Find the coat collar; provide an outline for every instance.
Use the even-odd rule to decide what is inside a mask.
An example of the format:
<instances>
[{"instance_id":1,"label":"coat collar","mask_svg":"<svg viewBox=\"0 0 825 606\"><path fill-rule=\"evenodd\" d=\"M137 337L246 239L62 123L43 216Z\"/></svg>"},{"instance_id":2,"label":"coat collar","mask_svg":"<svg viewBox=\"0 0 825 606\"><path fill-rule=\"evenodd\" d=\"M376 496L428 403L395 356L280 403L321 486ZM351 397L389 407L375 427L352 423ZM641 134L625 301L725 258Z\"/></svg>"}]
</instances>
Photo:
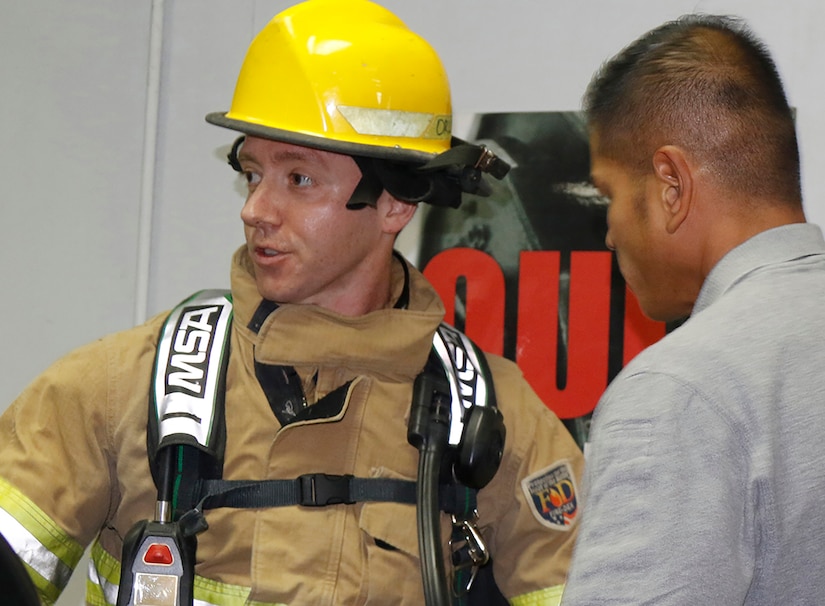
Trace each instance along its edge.
<instances>
[{"instance_id":1,"label":"coat collar","mask_svg":"<svg viewBox=\"0 0 825 606\"><path fill-rule=\"evenodd\" d=\"M405 283L404 262L409 270L409 305L407 309L386 308L355 317L344 316L314 305L280 305L262 323L256 335L248 326L263 300L257 290L251 264L244 246L234 254L231 274L236 330L255 344L255 359L261 363L294 366L302 365L345 367L357 373L366 373L404 380L415 377L423 367L431 347L433 332L444 317L444 307L438 295L421 273L400 257L394 262L392 275L394 299L401 296Z\"/></svg>"}]
</instances>

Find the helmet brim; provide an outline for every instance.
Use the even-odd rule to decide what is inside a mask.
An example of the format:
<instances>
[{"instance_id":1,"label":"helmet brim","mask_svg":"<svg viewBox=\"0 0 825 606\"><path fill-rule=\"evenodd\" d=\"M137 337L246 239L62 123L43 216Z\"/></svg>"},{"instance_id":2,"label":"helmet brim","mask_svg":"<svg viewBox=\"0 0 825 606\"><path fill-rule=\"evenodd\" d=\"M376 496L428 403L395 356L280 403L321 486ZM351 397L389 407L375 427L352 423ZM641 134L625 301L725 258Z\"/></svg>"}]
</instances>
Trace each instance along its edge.
<instances>
[{"instance_id":1,"label":"helmet brim","mask_svg":"<svg viewBox=\"0 0 825 606\"><path fill-rule=\"evenodd\" d=\"M336 140L297 132L284 130L227 117L228 112L211 112L205 116L206 122L248 135L325 151L353 156L361 156L412 164L421 165L433 159L435 155L415 150L406 149L399 147L390 147L376 146Z\"/></svg>"}]
</instances>

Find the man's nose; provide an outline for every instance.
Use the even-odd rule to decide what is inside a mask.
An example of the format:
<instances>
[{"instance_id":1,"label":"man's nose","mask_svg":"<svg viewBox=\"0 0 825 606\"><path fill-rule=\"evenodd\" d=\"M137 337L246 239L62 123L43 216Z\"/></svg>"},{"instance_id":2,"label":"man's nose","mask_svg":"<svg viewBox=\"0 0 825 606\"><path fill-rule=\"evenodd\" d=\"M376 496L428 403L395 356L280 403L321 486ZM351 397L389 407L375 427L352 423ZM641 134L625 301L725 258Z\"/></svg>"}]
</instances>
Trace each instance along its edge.
<instances>
[{"instance_id":1,"label":"man's nose","mask_svg":"<svg viewBox=\"0 0 825 606\"><path fill-rule=\"evenodd\" d=\"M250 226L256 226L267 223L272 224L277 224L279 215L276 201L272 192L268 190L264 183L260 183L248 196L241 210L241 218L244 223Z\"/></svg>"}]
</instances>

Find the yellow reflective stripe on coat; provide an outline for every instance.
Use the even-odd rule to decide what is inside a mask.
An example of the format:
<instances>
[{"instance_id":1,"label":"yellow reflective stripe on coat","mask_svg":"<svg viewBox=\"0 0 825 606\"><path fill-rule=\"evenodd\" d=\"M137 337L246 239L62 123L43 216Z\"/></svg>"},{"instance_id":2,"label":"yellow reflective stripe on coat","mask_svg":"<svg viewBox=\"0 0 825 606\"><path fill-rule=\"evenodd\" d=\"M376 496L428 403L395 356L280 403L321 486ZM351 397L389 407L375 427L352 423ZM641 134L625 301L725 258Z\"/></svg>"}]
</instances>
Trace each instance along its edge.
<instances>
[{"instance_id":1,"label":"yellow reflective stripe on coat","mask_svg":"<svg viewBox=\"0 0 825 606\"><path fill-rule=\"evenodd\" d=\"M25 495L4 479L0 477L0 531L27 567L42 600L48 603L53 603L65 587L84 550L80 544L65 533L62 529Z\"/></svg>"},{"instance_id":2,"label":"yellow reflective stripe on coat","mask_svg":"<svg viewBox=\"0 0 825 606\"><path fill-rule=\"evenodd\" d=\"M96 541L92 548L87 585L87 602L93 606L114 606L116 602L121 569L120 562L103 549ZM193 606L287 606L284 604L259 602L248 599L251 589L247 587L222 583L202 577L196 576L194 580L194 599Z\"/></svg>"},{"instance_id":3,"label":"yellow reflective stripe on coat","mask_svg":"<svg viewBox=\"0 0 825 606\"><path fill-rule=\"evenodd\" d=\"M564 589L564 585L559 585L532 592L518 596L510 600L511 606L559 606Z\"/></svg>"}]
</instances>

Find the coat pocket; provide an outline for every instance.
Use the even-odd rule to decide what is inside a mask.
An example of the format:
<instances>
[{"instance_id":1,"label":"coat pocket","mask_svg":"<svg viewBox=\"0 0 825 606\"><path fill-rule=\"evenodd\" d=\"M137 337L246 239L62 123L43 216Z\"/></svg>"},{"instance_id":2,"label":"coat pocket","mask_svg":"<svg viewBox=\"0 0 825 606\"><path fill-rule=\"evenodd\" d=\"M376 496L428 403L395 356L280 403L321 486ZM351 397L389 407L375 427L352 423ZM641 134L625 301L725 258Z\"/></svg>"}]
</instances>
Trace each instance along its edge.
<instances>
[{"instance_id":1,"label":"coat pocket","mask_svg":"<svg viewBox=\"0 0 825 606\"><path fill-rule=\"evenodd\" d=\"M395 503L367 503L362 508L359 524L361 529L366 558L367 604L420 604L424 603L422 579L419 560L415 505Z\"/></svg>"}]
</instances>

